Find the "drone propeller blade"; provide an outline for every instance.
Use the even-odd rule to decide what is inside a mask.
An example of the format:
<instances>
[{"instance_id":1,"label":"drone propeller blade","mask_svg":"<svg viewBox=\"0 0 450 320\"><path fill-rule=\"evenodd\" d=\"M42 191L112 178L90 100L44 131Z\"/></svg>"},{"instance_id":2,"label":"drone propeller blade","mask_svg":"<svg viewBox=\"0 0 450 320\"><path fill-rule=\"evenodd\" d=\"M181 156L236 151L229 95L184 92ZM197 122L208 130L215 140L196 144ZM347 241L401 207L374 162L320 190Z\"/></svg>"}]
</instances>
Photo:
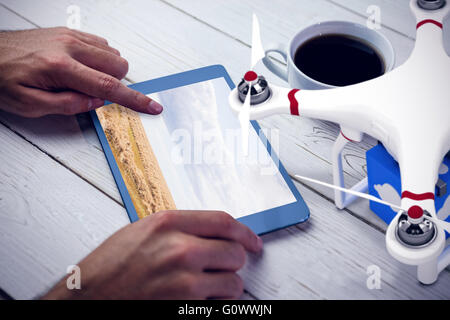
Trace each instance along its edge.
<instances>
[{"instance_id":1,"label":"drone propeller blade","mask_svg":"<svg viewBox=\"0 0 450 320\"><path fill-rule=\"evenodd\" d=\"M248 83L249 87L248 92L246 97L242 108L239 114L239 121L241 125L242 144L244 156L248 156L249 132L250 110L252 84L250 80ZM257 16L253 13L252 36L251 63L250 70L252 70L259 61L265 56L265 52L262 45L260 33L260 29L259 22Z\"/></svg>"},{"instance_id":2,"label":"drone propeller blade","mask_svg":"<svg viewBox=\"0 0 450 320\"><path fill-rule=\"evenodd\" d=\"M251 98L251 91L252 87L250 84L249 89L249 90L245 99L242 109L239 114L239 121L241 126L241 130L242 144L244 156L248 156L248 152L249 132L250 110Z\"/></svg>"},{"instance_id":3,"label":"drone propeller blade","mask_svg":"<svg viewBox=\"0 0 450 320\"><path fill-rule=\"evenodd\" d=\"M383 204L387 206L390 206L406 212L408 211L399 206L389 203L371 195L344 188L313 179L298 175L295 175L295 177L302 180L311 182L315 183L334 189L352 194L359 197L363 198ZM425 218L440 226L441 228L450 233L450 223L446 221L441 220L435 217L424 215L424 219Z\"/></svg>"},{"instance_id":4,"label":"drone propeller blade","mask_svg":"<svg viewBox=\"0 0 450 320\"><path fill-rule=\"evenodd\" d=\"M300 179L318 184L334 189L348 193L363 198L388 206L401 210L406 211L404 212L408 211L404 209L397 205L389 203L371 195L344 188L331 184L326 183L318 180L313 179L298 175L295 175L295 177Z\"/></svg>"},{"instance_id":5,"label":"drone propeller blade","mask_svg":"<svg viewBox=\"0 0 450 320\"><path fill-rule=\"evenodd\" d=\"M251 69L250 67L251 71L259 61L264 58L265 54L262 44L260 32L260 28L259 21L256 15L257 14L253 14L252 38L251 64Z\"/></svg>"},{"instance_id":6,"label":"drone propeller blade","mask_svg":"<svg viewBox=\"0 0 450 320\"><path fill-rule=\"evenodd\" d=\"M449 222L438 219L438 218L425 215L424 216L425 218L431 221L437 225L438 225L443 229L449 233L450 233L450 224Z\"/></svg>"}]
</instances>

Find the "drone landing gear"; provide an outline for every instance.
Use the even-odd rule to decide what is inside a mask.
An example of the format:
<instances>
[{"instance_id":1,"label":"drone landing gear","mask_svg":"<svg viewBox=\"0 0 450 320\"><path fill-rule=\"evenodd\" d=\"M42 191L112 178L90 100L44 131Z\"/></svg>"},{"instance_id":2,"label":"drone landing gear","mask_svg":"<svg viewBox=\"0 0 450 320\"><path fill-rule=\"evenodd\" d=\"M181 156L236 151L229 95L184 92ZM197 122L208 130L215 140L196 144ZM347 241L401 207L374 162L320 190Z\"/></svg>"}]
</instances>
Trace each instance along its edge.
<instances>
[{"instance_id":1,"label":"drone landing gear","mask_svg":"<svg viewBox=\"0 0 450 320\"><path fill-rule=\"evenodd\" d=\"M349 142L359 142L362 140L363 134L360 132L345 128L341 128L341 131L334 144L332 152L333 176L333 183L338 186L342 188L346 188L344 180L343 168L342 161L342 154L345 147ZM338 209L343 209L359 198L354 195L350 194L337 190L335 190L335 204ZM350 189L352 190L364 193L368 191L368 181L366 177L355 185Z\"/></svg>"},{"instance_id":2,"label":"drone landing gear","mask_svg":"<svg viewBox=\"0 0 450 320\"><path fill-rule=\"evenodd\" d=\"M439 257L433 259L429 262L419 265L418 264L417 274L418 280L423 284L431 284L436 281L439 274L450 265L450 246L447 246L445 250L441 253Z\"/></svg>"}]
</instances>

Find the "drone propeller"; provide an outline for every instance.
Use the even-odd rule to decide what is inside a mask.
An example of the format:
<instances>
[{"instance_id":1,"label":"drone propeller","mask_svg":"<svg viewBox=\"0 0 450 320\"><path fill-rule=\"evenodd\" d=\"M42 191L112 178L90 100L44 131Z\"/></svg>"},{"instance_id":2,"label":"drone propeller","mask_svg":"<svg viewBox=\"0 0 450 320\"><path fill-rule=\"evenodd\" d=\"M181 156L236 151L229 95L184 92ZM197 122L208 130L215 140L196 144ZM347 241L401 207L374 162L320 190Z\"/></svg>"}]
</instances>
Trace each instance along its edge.
<instances>
[{"instance_id":1,"label":"drone propeller","mask_svg":"<svg viewBox=\"0 0 450 320\"><path fill-rule=\"evenodd\" d=\"M252 42L251 63L251 70L255 67L258 62L265 57L265 52L263 48L260 33L260 28L259 21L256 15L257 14L253 14L252 35Z\"/></svg>"},{"instance_id":2,"label":"drone propeller","mask_svg":"<svg viewBox=\"0 0 450 320\"><path fill-rule=\"evenodd\" d=\"M435 217L430 216L426 215L424 215L424 218L429 220L437 225L438 225L443 229L449 233L450 233L450 223L446 221L441 220Z\"/></svg>"},{"instance_id":3,"label":"drone propeller","mask_svg":"<svg viewBox=\"0 0 450 320\"><path fill-rule=\"evenodd\" d=\"M248 84L249 86L247 95L245 99L244 104L238 117L241 125L242 137L242 144L245 157L248 155L248 135L250 116L251 94L252 87L255 82L258 78L257 74L252 70L260 60L264 58L265 52L262 45L260 33L260 28L258 19L256 15L257 14L253 14L252 33L252 45L250 70L245 74L244 79Z\"/></svg>"},{"instance_id":4,"label":"drone propeller","mask_svg":"<svg viewBox=\"0 0 450 320\"><path fill-rule=\"evenodd\" d=\"M245 99L244 104L241 111L240 112L238 118L241 126L242 142L242 146L244 154L244 156L248 156L248 146L249 138L248 140L249 121L250 115L251 85L250 85L248 93Z\"/></svg>"},{"instance_id":5,"label":"drone propeller","mask_svg":"<svg viewBox=\"0 0 450 320\"><path fill-rule=\"evenodd\" d=\"M366 199L388 206L407 212L409 211L399 206L382 200L374 196L356 191L344 188L331 184L330 184L314 179L298 175L295 175L296 178L306 181L312 182L330 188L351 194ZM423 215L423 217L431 221L446 231L450 233L450 223L428 215Z\"/></svg>"}]
</instances>

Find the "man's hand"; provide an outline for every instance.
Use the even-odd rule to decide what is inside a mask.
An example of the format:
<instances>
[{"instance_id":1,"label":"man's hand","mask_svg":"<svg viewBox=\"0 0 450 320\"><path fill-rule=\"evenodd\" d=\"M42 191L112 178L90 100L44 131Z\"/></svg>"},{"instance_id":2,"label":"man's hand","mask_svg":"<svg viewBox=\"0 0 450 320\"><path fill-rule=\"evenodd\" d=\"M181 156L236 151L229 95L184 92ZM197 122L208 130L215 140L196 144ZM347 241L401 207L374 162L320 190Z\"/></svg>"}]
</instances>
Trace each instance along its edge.
<instances>
[{"instance_id":1,"label":"man's hand","mask_svg":"<svg viewBox=\"0 0 450 320\"><path fill-rule=\"evenodd\" d=\"M92 110L103 105L105 100L117 103L140 112L156 114L162 112L162 107L157 103L144 95L125 86L119 81L128 73L128 62L122 58L117 50L109 46L107 40L94 35L64 28L52 28L11 32L0 32L0 109L27 117L37 117L49 114L74 114Z\"/></svg>"},{"instance_id":2,"label":"man's hand","mask_svg":"<svg viewBox=\"0 0 450 320\"><path fill-rule=\"evenodd\" d=\"M79 264L81 276L81 289L68 290L65 278L43 298L46 299L194 299L217 298L239 298L243 291L242 281L236 273L245 263L246 251L257 252L262 249L262 240L248 228L224 212L206 211L169 211L157 213L125 227L108 239Z\"/></svg>"}]
</instances>

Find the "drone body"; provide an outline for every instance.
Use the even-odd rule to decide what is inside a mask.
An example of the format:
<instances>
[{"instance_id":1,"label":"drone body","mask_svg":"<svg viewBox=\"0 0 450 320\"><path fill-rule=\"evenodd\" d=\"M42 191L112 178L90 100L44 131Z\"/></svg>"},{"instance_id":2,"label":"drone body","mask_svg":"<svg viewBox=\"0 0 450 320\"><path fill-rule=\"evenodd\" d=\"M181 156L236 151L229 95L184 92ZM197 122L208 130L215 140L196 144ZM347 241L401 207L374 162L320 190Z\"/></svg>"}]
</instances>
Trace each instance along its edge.
<instances>
[{"instance_id":1,"label":"drone body","mask_svg":"<svg viewBox=\"0 0 450 320\"><path fill-rule=\"evenodd\" d=\"M450 247L445 250L445 230L441 223L434 223L428 217L436 218L434 195L439 169L444 157L450 149L450 58L445 52L443 40L443 22L450 12L450 4L443 1L411 0L411 9L417 20L416 45L409 60L401 66L383 76L359 84L327 90L304 90L284 88L270 85L271 95L266 101L253 105L249 112L249 120L256 120L275 114L288 114L313 118L335 122L341 126L341 132L333 148L334 184L343 187L343 179L341 154L345 145L350 141L361 142L364 132L380 141L399 164L401 172L402 196L401 209L389 225L386 236L387 249L392 256L403 263L418 266L418 280L426 285L435 282L440 271L450 264ZM238 113L242 110L242 99L235 88L230 95L229 100L231 108ZM356 197L347 197L342 190L338 190L335 194L336 205L342 209ZM356 191L366 191L368 181L362 181L352 189ZM422 238L408 233L420 231Z\"/></svg>"}]
</instances>

